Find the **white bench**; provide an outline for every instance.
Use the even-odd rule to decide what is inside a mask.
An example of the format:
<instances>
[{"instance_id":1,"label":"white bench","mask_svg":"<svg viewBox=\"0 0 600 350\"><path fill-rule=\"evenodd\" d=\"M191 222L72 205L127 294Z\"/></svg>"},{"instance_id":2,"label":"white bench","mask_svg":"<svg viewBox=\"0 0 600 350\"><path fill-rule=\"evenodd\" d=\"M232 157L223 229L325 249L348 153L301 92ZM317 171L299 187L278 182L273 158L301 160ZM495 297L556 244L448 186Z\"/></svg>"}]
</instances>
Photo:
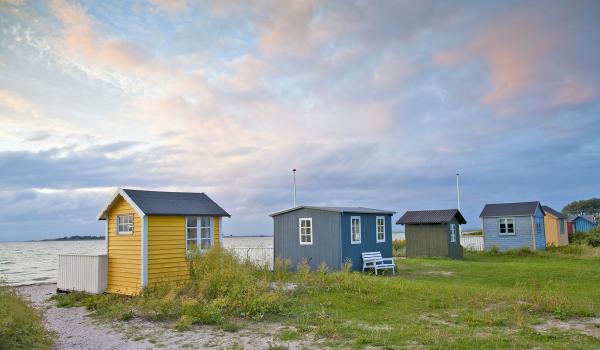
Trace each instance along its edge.
<instances>
[{"instance_id":1,"label":"white bench","mask_svg":"<svg viewBox=\"0 0 600 350\"><path fill-rule=\"evenodd\" d=\"M378 274L378 270L391 269L395 276L395 266L393 258L383 258L380 252L362 252L363 266L362 270L363 272L367 269L374 269L376 275Z\"/></svg>"}]
</instances>

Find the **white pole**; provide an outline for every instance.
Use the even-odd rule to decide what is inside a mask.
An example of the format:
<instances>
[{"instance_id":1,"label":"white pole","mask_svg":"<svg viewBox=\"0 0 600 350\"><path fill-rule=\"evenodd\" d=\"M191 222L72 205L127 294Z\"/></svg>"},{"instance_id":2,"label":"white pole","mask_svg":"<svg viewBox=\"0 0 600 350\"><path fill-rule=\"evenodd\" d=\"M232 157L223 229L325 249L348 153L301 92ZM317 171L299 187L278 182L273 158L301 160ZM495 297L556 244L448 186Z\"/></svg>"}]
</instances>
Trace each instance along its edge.
<instances>
[{"instance_id":1,"label":"white pole","mask_svg":"<svg viewBox=\"0 0 600 350\"><path fill-rule=\"evenodd\" d=\"M296 207L296 169L293 169L293 206Z\"/></svg>"},{"instance_id":2,"label":"white pole","mask_svg":"<svg viewBox=\"0 0 600 350\"><path fill-rule=\"evenodd\" d=\"M456 180L457 198L457 208L460 212L460 199L459 180L459 173L456 173ZM459 225L459 237L462 237L462 232L460 222Z\"/></svg>"},{"instance_id":3,"label":"white pole","mask_svg":"<svg viewBox=\"0 0 600 350\"><path fill-rule=\"evenodd\" d=\"M460 198L459 181L459 173L456 173L456 180L457 198L457 209L460 210Z\"/></svg>"}]
</instances>

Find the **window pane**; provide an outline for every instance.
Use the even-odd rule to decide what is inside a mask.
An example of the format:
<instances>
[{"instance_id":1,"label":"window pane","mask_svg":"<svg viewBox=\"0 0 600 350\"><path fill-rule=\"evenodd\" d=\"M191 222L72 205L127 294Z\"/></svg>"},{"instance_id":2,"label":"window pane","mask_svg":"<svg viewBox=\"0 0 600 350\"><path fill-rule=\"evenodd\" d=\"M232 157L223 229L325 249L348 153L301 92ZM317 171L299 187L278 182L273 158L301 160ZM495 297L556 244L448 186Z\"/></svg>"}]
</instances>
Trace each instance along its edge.
<instances>
[{"instance_id":1,"label":"window pane","mask_svg":"<svg viewBox=\"0 0 600 350\"><path fill-rule=\"evenodd\" d=\"M201 238L204 239L210 239L210 228L206 228L204 227L200 229L201 234Z\"/></svg>"},{"instance_id":2,"label":"window pane","mask_svg":"<svg viewBox=\"0 0 600 350\"><path fill-rule=\"evenodd\" d=\"M210 227L210 218L206 217L202 217L200 218L201 222L200 223L201 227Z\"/></svg>"},{"instance_id":3,"label":"window pane","mask_svg":"<svg viewBox=\"0 0 600 350\"><path fill-rule=\"evenodd\" d=\"M202 239L201 242L201 249L208 249L212 246L210 246L211 241L206 239Z\"/></svg>"},{"instance_id":4,"label":"window pane","mask_svg":"<svg viewBox=\"0 0 600 350\"><path fill-rule=\"evenodd\" d=\"M196 249L197 249L197 244L195 240L188 240L187 245L188 243L188 251L192 251Z\"/></svg>"},{"instance_id":5,"label":"window pane","mask_svg":"<svg viewBox=\"0 0 600 350\"><path fill-rule=\"evenodd\" d=\"M190 239L196 239L197 237L197 229L195 228L188 228L187 231L187 238Z\"/></svg>"},{"instance_id":6,"label":"window pane","mask_svg":"<svg viewBox=\"0 0 600 350\"><path fill-rule=\"evenodd\" d=\"M197 225L197 221L196 217L187 217L187 227L196 227Z\"/></svg>"},{"instance_id":7,"label":"window pane","mask_svg":"<svg viewBox=\"0 0 600 350\"><path fill-rule=\"evenodd\" d=\"M508 226L508 231L506 232L513 233L514 233L514 227L512 223L509 223Z\"/></svg>"}]
</instances>

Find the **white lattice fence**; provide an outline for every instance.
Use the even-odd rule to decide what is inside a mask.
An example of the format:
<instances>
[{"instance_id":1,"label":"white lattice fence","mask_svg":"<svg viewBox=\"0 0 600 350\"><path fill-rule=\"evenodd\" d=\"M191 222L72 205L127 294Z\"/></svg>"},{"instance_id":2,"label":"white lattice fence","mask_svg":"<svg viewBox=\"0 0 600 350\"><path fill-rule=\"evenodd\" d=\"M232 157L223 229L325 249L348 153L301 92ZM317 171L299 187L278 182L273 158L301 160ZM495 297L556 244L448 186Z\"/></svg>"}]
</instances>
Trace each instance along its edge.
<instances>
[{"instance_id":1,"label":"white lattice fence","mask_svg":"<svg viewBox=\"0 0 600 350\"><path fill-rule=\"evenodd\" d=\"M273 248L263 247L230 247L225 249L227 249L233 253L238 257L243 260L248 260L257 265L263 266L266 265L271 269L273 268Z\"/></svg>"},{"instance_id":2,"label":"white lattice fence","mask_svg":"<svg viewBox=\"0 0 600 350\"><path fill-rule=\"evenodd\" d=\"M483 236L461 236L460 242L464 249L471 251L483 251L484 249L484 243Z\"/></svg>"}]
</instances>

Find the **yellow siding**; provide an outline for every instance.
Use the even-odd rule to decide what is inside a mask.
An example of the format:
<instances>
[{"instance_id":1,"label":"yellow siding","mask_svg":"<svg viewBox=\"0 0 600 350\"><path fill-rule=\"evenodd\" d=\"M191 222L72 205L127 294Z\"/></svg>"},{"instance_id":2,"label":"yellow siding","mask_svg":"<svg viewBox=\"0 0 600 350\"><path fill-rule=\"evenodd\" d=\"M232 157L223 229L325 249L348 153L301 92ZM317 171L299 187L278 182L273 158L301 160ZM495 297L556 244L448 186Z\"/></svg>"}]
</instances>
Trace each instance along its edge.
<instances>
[{"instance_id":1,"label":"yellow siding","mask_svg":"<svg viewBox=\"0 0 600 350\"><path fill-rule=\"evenodd\" d=\"M546 246L560 246L568 244L568 237L566 233L566 226L564 229L565 234L560 234L560 220L547 212L544 220L546 240Z\"/></svg>"},{"instance_id":2,"label":"yellow siding","mask_svg":"<svg viewBox=\"0 0 600 350\"><path fill-rule=\"evenodd\" d=\"M120 195L108 214L108 271L107 292L132 295L139 294L141 287L141 235L142 221L135 211ZM116 235L116 215L133 214L134 222L132 235Z\"/></svg>"},{"instance_id":3,"label":"yellow siding","mask_svg":"<svg viewBox=\"0 0 600 350\"><path fill-rule=\"evenodd\" d=\"M220 242L219 240L220 236L219 237L220 234L219 217L213 217L213 238L214 246L219 246Z\"/></svg>"},{"instance_id":4,"label":"yellow siding","mask_svg":"<svg viewBox=\"0 0 600 350\"><path fill-rule=\"evenodd\" d=\"M184 216L148 216L148 285L163 281L184 281L189 277L188 272L186 256L186 221Z\"/></svg>"}]
</instances>

